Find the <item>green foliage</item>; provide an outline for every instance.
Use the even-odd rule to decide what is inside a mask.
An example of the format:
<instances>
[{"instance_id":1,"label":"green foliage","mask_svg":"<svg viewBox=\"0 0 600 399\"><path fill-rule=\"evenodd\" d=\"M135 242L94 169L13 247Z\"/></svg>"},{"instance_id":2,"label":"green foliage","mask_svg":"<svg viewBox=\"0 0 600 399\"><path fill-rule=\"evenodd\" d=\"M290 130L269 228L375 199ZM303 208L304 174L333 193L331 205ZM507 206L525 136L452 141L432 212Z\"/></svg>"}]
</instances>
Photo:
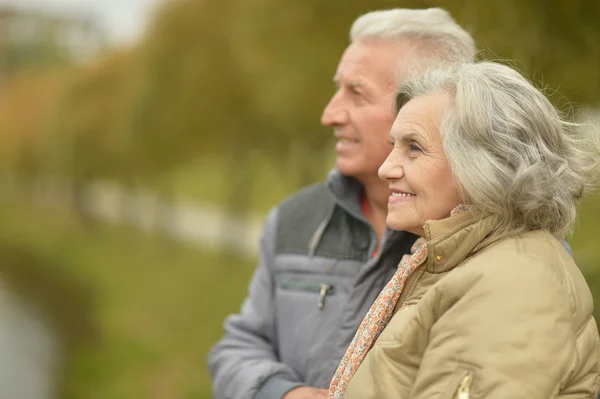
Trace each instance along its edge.
<instances>
[{"instance_id":1,"label":"green foliage","mask_svg":"<svg viewBox=\"0 0 600 399\"><path fill-rule=\"evenodd\" d=\"M331 150L329 129L320 127L319 116L333 91L331 80L340 56L348 42L348 27L357 16L369 10L399 6L408 7L442 6L448 9L475 37L487 56L516 60L516 65L541 85L558 88L568 99L593 104L598 101L600 41L599 11L593 0L518 1L488 3L477 1L405 1L401 4L389 1L328 1L282 2L274 0L217 2L186 0L167 5L156 20L142 47L142 59L132 117L133 130L148 137L152 162L161 157L165 166L211 153L232 154L237 163L228 181L248 165L247 151L257 151L283 167L282 174L297 170L305 171L296 181L298 186L321 178L325 160ZM309 156L314 162L305 162Z\"/></svg>"},{"instance_id":2,"label":"green foliage","mask_svg":"<svg viewBox=\"0 0 600 399\"><path fill-rule=\"evenodd\" d=\"M23 174L39 170L42 156L45 152L44 140L46 131L46 126L53 117L53 108L60 95L64 81L64 75L60 72L49 70L42 73L22 72L15 74L10 81L2 87L0 113L0 170L18 170Z\"/></svg>"},{"instance_id":3,"label":"green foliage","mask_svg":"<svg viewBox=\"0 0 600 399\"><path fill-rule=\"evenodd\" d=\"M44 170L68 176L75 180L90 180L105 177L119 178L129 165L127 151L131 146L131 138L123 128L124 108L130 94L129 81L131 76L134 57L133 52L113 53L96 64L73 71L70 79L65 86L61 99L56 105L54 116L44 139L46 149Z\"/></svg>"},{"instance_id":4,"label":"green foliage","mask_svg":"<svg viewBox=\"0 0 600 399\"><path fill-rule=\"evenodd\" d=\"M513 60L518 68L537 83L539 87L548 87L554 90L558 89L560 93L571 101L592 105L597 104L600 99L597 92L600 88L600 69L596 67L600 61L600 25L596 24L600 16L600 6L596 0L538 0L491 2L481 2L474 0L467 0L463 2L437 2L453 13L459 23L468 28L483 51L482 56L493 59L497 58ZM564 99L555 99L560 104Z\"/></svg>"},{"instance_id":5,"label":"green foliage","mask_svg":"<svg viewBox=\"0 0 600 399\"><path fill-rule=\"evenodd\" d=\"M575 0L482 2L474 0L406 0L400 3L387 0L361 1L321 1L285 2L270 0L234 0L225 2L181 0L164 4L138 48L100 60L97 65L74 71L64 97L57 107L49 141L46 168L55 168L78 179L109 177L126 181L137 179L166 181L174 170L210 154L226 154L235 161L222 170L223 178L229 181L233 197L241 188L248 190L250 153L257 154L274 164L282 177L293 173L296 187L321 178L331 149L331 131L320 126L319 116L334 90L331 80L340 56L347 44L349 26L357 16L370 10L394 7L421 7L440 6L448 9L463 26L472 33L483 50L482 56L508 58L541 86L559 89L564 97L552 99L563 107L566 99L593 105L597 103L600 83L600 8L595 0ZM225 206L236 206L233 200Z\"/></svg>"}]
</instances>

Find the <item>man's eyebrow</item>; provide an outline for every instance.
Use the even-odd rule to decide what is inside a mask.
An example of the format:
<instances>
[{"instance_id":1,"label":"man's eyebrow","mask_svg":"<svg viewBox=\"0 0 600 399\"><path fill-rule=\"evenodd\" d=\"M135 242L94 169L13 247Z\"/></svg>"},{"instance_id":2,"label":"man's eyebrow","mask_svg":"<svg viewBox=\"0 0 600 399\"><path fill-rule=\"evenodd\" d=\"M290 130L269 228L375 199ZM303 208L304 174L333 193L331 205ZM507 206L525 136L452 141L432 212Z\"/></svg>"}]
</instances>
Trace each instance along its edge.
<instances>
[{"instance_id":1,"label":"man's eyebrow","mask_svg":"<svg viewBox=\"0 0 600 399\"><path fill-rule=\"evenodd\" d=\"M345 85L353 87L366 87L366 86L363 82L355 80L348 80L340 79L336 77L333 78L333 84L334 82L337 86L338 85L342 83Z\"/></svg>"}]
</instances>

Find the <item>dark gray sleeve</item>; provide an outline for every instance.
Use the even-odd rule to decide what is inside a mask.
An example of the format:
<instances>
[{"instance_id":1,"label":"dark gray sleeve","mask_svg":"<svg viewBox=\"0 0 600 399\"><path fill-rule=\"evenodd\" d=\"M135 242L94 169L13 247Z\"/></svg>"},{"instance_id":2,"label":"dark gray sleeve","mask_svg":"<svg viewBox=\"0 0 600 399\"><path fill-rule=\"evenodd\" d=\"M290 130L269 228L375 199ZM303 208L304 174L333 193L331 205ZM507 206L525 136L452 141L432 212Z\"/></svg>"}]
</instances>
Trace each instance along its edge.
<instances>
[{"instance_id":1,"label":"dark gray sleeve","mask_svg":"<svg viewBox=\"0 0 600 399\"><path fill-rule=\"evenodd\" d=\"M274 209L267 217L260 246L259 263L251 281L248 295L243 303L239 314L229 316L224 323L225 335L212 349L209 355L208 365L212 378L214 399L279 399L291 389L303 385L293 371L277 359L276 342L274 296L274 281L272 271L278 210Z\"/></svg>"}]
</instances>

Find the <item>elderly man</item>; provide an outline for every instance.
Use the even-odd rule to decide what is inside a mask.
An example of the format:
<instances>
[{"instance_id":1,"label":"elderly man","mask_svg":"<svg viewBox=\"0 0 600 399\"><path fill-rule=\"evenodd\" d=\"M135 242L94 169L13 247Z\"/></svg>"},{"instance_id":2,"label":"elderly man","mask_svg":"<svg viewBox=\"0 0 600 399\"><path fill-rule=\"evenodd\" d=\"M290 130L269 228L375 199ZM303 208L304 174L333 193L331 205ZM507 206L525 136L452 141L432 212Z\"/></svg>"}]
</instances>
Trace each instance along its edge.
<instances>
[{"instance_id":1,"label":"elderly man","mask_svg":"<svg viewBox=\"0 0 600 399\"><path fill-rule=\"evenodd\" d=\"M475 53L474 40L442 9L413 10L393 9L365 14L355 21L350 32L351 43L343 54L334 77L337 90L323 112L322 123L335 129L337 164L325 182L308 187L293 195L271 211L266 221L260 249L260 261L250 285L249 294L239 314L231 316L225 322L226 335L211 351L209 365L213 380L215 398L297 399L324 398L333 375L360 323L374 300L393 274L402 256L409 252L416 237L410 233L389 231L385 225L389 192L387 184L378 178L378 169L392 149L388 136L395 117L393 93L397 83L409 69L418 68L440 60L472 61Z\"/></svg>"}]
</instances>

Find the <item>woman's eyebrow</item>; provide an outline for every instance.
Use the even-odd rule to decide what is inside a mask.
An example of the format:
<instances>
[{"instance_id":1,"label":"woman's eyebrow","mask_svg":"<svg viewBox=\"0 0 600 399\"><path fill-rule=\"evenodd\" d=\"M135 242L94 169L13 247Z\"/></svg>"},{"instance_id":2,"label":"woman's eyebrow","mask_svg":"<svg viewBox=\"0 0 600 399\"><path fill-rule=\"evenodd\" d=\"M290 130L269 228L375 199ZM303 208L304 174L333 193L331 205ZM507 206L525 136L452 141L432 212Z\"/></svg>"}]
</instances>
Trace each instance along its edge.
<instances>
[{"instance_id":1,"label":"woman's eyebrow","mask_svg":"<svg viewBox=\"0 0 600 399\"><path fill-rule=\"evenodd\" d=\"M393 131L390 133L390 137L396 140L398 140L404 142L409 142L414 139L416 138L420 138L424 137L421 134L414 132L403 134L401 136L398 134L394 134Z\"/></svg>"},{"instance_id":2,"label":"woman's eyebrow","mask_svg":"<svg viewBox=\"0 0 600 399\"><path fill-rule=\"evenodd\" d=\"M409 133L402 136L401 140L405 141L409 141L416 138L421 138L422 136L423 135L413 132L411 133Z\"/></svg>"}]
</instances>

